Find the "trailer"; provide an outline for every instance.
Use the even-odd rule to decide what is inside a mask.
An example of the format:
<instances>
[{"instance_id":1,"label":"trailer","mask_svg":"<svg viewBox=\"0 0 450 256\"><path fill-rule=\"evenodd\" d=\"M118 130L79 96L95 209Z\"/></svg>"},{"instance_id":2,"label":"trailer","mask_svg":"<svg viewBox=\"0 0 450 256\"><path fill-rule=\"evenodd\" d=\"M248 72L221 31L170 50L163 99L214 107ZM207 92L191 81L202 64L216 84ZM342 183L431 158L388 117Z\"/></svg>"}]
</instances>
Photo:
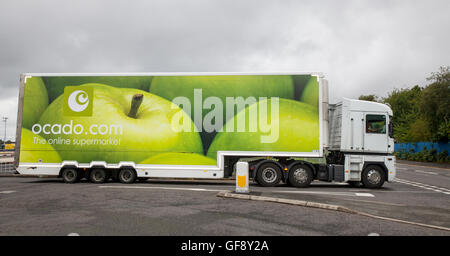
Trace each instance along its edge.
<instances>
[{"instance_id":1,"label":"trailer","mask_svg":"<svg viewBox=\"0 0 450 256\"><path fill-rule=\"evenodd\" d=\"M84 178L98 184L111 180L129 184L139 179L156 178L190 178L219 179L232 176L238 161L248 161L251 178L262 186L275 186L282 181L296 187L307 187L313 180L360 183L369 188L380 188L385 181L391 181L396 177L395 165L392 114L390 107L380 103L346 99L336 104L330 104L328 97L328 82L321 73L141 73L119 74L64 74L54 73L42 74L29 73L20 75L20 87L15 156L15 167L21 175L52 175L60 177L67 183L74 183Z\"/></svg>"}]
</instances>

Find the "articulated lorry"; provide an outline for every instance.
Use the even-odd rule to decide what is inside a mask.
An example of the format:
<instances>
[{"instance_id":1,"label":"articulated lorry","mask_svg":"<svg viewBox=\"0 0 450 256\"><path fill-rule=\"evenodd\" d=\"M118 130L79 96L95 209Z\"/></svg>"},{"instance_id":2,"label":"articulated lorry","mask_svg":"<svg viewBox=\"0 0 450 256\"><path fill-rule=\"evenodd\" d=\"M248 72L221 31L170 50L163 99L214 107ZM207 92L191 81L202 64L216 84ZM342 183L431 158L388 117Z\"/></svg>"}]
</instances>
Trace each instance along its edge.
<instances>
[{"instance_id":1,"label":"articulated lorry","mask_svg":"<svg viewBox=\"0 0 450 256\"><path fill-rule=\"evenodd\" d=\"M20 175L52 175L60 177L67 183L74 183L84 178L98 184L111 180L129 183L148 178L224 178L232 176L237 162L244 161L249 163L250 177L262 186L275 186L282 181L296 187L307 187L313 180L358 183L370 188L379 188L387 181L392 181L396 175L395 165L392 114L390 107L384 104L343 98L338 104L330 104L328 97L328 82L321 73L142 73L120 74L21 74L17 126L15 166Z\"/></svg>"}]
</instances>

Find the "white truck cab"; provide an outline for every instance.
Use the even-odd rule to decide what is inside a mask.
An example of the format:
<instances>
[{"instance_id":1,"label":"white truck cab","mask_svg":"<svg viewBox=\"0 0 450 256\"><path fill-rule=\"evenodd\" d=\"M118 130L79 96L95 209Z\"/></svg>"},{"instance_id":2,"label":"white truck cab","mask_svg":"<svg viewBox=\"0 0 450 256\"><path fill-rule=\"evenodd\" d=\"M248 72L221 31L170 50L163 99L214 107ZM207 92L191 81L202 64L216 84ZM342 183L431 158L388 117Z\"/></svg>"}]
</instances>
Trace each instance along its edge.
<instances>
[{"instance_id":1,"label":"white truck cab","mask_svg":"<svg viewBox=\"0 0 450 256\"><path fill-rule=\"evenodd\" d=\"M342 164L344 168L343 181L352 183L361 181L368 187L379 187L382 185L381 180L392 181L395 177L395 158L392 154L394 150L393 127L392 118L393 113L390 107L380 103L343 98L342 102L333 105L329 104L329 139L327 164Z\"/></svg>"}]
</instances>

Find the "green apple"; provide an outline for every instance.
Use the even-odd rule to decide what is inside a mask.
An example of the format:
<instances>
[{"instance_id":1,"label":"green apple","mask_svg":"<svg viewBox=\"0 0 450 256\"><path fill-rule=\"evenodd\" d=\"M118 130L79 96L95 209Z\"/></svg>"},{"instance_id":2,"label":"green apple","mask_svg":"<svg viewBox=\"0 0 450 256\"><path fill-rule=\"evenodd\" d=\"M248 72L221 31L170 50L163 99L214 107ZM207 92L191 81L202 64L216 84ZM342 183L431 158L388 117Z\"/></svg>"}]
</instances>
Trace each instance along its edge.
<instances>
[{"instance_id":1,"label":"green apple","mask_svg":"<svg viewBox=\"0 0 450 256\"><path fill-rule=\"evenodd\" d=\"M56 99L59 95L63 94L65 86L71 86L80 85L88 83L97 83L109 85L114 87L125 88L131 88L143 90L148 91L152 80L152 76L69 76L53 77L47 76L49 77L43 77L43 80L48 91L50 103L51 102Z\"/></svg>"},{"instance_id":2,"label":"green apple","mask_svg":"<svg viewBox=\"0 0 450 256\"><path fill-rule=\"evenodd\" d=\"M30 129L34 124L38 122L40 117L47 107L49 103L48 98L47 90L41 78L39 77L30 77L32 78L27 78L24 87L24 98L22 118L22 127Z\"/></svg>"},{"instance_id":3,"label":"green apple","mask_svg":"<svg viewBox=\"0 0 450 256\"><path fill-rule=\"evenodd\" d=\"M294 83L294 99L300 100L302 92L307 84L311 77L311 75L292 75L292 76Z\"/></svg>"},{"instance_id":4,"label":"green apple","mask_svg":"<svg viewBox=\"0 0 450 256\"><path fill-rule=\"evenodd\" d=\"M216 159L209 158L203 155L192 153L176 153L171 152L159 154L144 160L139 164L151 164L172 165L216 165Z\"/></svg>"},{"instance_id":5,"label":"green apple","mask_svg":"<svg viewBox=\"0 0 450 256\"><path fill-rule=\"evenodd\" d=\"M304 102L313 106L317 109L319 108L319 87L317 79L317 77L311 77L304 89L301 96L300 101Z\"/></svg>"},{"instance_id":6,"label":"green apple","mask_svg":"<svg viewBox=\"0 0 450 256\"><path fill-rule=\"evenodd\" d=\"M164 152L181 152L202 153L202 145L200 137L191 119L176 105L158 96L141 90L128 88L117 88L105 85L92 83L78 86L77 90L93 91L93 99L89 99L89 103L93 105L91 116L72 116L64 112L65 95L62 95L49 105L39 121L40 127L35 127L37 132L42 126L42 133L45 138L59 140L54 146L64 160L74 160L85 163L92 161L105 161L109 163L117 163L121 161L131 161L138 163L150 156ZM175 115L180 116L181 120L186 120L192 129L187 131L173 129L172 124Z\"/></svg>"},{"instance_id":7,"label":"green apple","mask_svg":"<svg viewBox=\"0 0 450 256\"><path fill-rule=\"evenodd\" d=\"M38 135L32 133L30 130L23 128L21 131L21 143L20 158L20 162L29 163L38 163L39 161L43 163L60 163L61 159L58 153L54 149L45 139Z\"/></svg>"},{"instance_id":8,"label":"green apple","mask_svg":"<svg viewBox=\"0 0 450 256\"><path fill-rule=\"evenodd\" d=\"M160 76L154 77L150 88L150 92L160 96L170 101L177 97L182 96L190 100L191 108L191 118L195 120L194 117L195 113L194 104L201 104L204 102L194 102L194 89L201 89L202 97L202 101L211 96L218 97L225 106L226 97L242 97L245 99L251 96L257 100L261 97L278 97L282 98L293 99L294 95L294 84L291 76L285 75L224 75L222 76ZM207 132L202 129L201 134L205 153L216 133L214 132ZM205 116L210 110L203 107L201 115L203 121ZM227 121L225 108L224 106L222 120L224 124Z\"/></svg>"},{"instance_id":9,"label":"green apple","mask_svg":"<svg viewBox=\"0 0 450 256\"><path fill-rule=\"evenodd\" d=\"M216 158L217 151L269 151L292 152L311 152L315 150L319 150L319 117L315 108L308 104L292 100L283 99L279 99L279 116L269 114L267 120L262 123L272 124L271 130L261 127L259 117L250 124L250 113L264 108L266 103L269 108L268 113L271 113L273 99L265 101L260 101L248 107L240 112L232 119L227 122L222 131L217 134L210 147L207 156L211 158ZM230 129L233 133L228 130L229 125L235 126L240 123L245 123L247 128L245 132L238 132L237 129ZM256 128L253 132L248 128L253 124Z\"/></svg>"}]
</instances>

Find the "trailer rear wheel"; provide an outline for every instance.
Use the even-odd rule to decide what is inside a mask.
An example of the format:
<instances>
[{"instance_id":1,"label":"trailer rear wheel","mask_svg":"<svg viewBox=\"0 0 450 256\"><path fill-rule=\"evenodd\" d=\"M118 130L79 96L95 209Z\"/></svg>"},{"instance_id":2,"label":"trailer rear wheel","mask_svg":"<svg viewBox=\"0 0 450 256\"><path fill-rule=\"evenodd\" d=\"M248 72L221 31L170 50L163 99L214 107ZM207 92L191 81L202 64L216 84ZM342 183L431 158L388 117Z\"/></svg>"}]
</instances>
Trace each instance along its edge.
<instances>
[{"instance_id":1,"label":"trailer rear wheel","mask_svg":"<svg viewBox=\"0 0 450 256\"><path fill-rule=\"evenodd\" d=\"M361 179L363 184L366 188L379 188L384 184L385 180L385 174L383 170L380 166L374 165L368 165L363 171L361 175Z\"/></svg>"},{"instance_id":2,"label":"trailer rear wheel","mask_svg":"<svg viewBox=\"0 0 450 256\"><path fill-rule=\"evenodd\" d=\"M282 173L280 167L274 163L265 163L260 166L256 174L256 179L257 183L264 187L270 187L275 186L281 181L282 177Z\"/></svg>"},{"instance_id":3,"label":"trailer rear wheel","mask_svg":"<svg viewBox=\"0 0 450 256\"><path fill-rule=\"evenodd\" d=\"M292 166L289 171L288 180L291 185L295 187L305 187L309 186L313 179L313 172L309 166L302 164Z\"/></svg>"},{"instance_id":4,"label":"trailer rear wheel","mask_svg":"<svg viewBox=\"0 0 450 256\"><path fill-rule=\"evenodd\" d=\"M135 170L130 168L123 168L125 169L121 169L119 172L118 178L121 183L130 184L130 183L134 183L137 177Z\"/></svg>"},{"instance_id":5,"label":"trailer rear wheel","mask_svg":"<svg viewBox=\"0 0 450 256\"><path fill-rule=\"evenodd\" d=\"M62 170L61 175L62 178L65 183L75 183L80 179L79 174L79 173L76 169L72 168L66 168Z\"/></svg>"},{"instance_id":6,"label":"trailer rear wheel","mask_svg":"<svg viewBox=\"0 0 450 256\"><path fill-rule=\"evenodd\" d=\"M91 182L96 183L103 183L107 180L108 176L105 170L106 169L98 168L94 168L96 169L92 169L90 173L90 178Z\"/></svg>"}]
</instances>

